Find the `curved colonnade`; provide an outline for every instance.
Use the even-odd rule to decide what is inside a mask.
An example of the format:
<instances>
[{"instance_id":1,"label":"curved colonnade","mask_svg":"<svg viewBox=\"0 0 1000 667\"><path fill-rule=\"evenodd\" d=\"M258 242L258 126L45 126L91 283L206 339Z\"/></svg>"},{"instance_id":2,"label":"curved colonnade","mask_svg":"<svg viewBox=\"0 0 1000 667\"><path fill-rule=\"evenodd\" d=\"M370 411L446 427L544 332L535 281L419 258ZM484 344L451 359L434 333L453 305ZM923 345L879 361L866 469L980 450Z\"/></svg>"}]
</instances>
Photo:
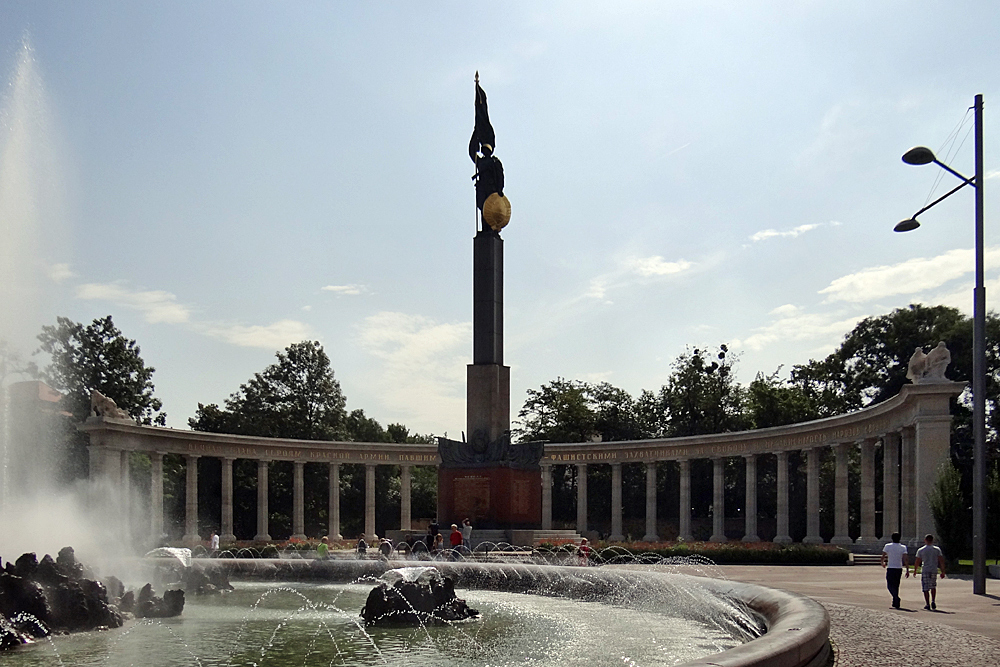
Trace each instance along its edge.
<instances>
[{"instance_id":1,"label":"curved colonnade","mask_svg":"<svg viewBox=\"0 0 1000 667\"><path fill-rule=\"evenodd\" d=\"M769 429L656 440L546 445L541 465L542 530L552 529L552 465L577 465L577 532L587 531L587 467L594 464L611 465L611 540L622 540L622 465L633 463L646 464L646 541L657 541L657 462L677 461L680 468L678 536L691 540L691 461L709 458L713 463L712 541L725 541L724 478L726 458L739 457L745 459L746 485L744 541L760 541L757 528L758 456L771 453L777 457L777 505L775 542L790 542L788 453L803 452L807 459L806 543L820 543L820 461L825 449L832 448L836 456L834 526L833 544L853 544L848 532L848 462L852 447L860 447L860 543L876 543L876 447L883 447L883 536L898 529L907 542L935 529L926 495L937 478L939 466L949 460L951 418L948 401L962 392L966 383L942 382L903 386L899 395L875 406L841 416ZM90 476L120 486L129 482L128 453L143 452L151 457L150 531L155 537L163 533L163 454L181 454L186 460L185 542L198 541L198 458L215 456L221 460L221 540L233 542L233 463L237 458L257 460L257 541L271 540L268 525L268 466L271 461L293 462L292 538L304 539L304 465L329 465L329 536L340 536L340 465L365 464L365 536L375 533L375 467L382 464L401 467L400 530L410 530L410 478L413 465L440 465L436 445L283 440L142 426L129 421L92 417L78 428L90 434Z\"/></svg>"}]
</instances>

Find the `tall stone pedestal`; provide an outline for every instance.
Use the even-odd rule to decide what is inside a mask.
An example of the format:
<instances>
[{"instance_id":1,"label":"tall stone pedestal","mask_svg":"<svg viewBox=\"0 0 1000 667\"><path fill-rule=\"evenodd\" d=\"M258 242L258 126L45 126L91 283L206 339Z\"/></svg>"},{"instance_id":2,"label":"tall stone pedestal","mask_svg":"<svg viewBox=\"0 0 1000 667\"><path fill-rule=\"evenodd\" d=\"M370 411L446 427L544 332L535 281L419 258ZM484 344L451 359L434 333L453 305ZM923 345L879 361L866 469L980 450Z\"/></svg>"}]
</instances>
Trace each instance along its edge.
<instances>
[{"instance_id":1,"label":"tall stone pedestal","mask_svg":"<svg viewBox=\"0 0 1000 667\"><path fill-rule=\"evenodd\" d=\"M481 529L538 529L542 519L542 497L540 460L543 450L541 443L510 445L510 367L503 365L503 240L497 232L488 228L479 232L474 239L473 302L473 362L467 369L467 442L438 439L442 464L439 469L438 500L438 520L444 527L469 517L475 527Z\"/></svg>"}]
</instances>

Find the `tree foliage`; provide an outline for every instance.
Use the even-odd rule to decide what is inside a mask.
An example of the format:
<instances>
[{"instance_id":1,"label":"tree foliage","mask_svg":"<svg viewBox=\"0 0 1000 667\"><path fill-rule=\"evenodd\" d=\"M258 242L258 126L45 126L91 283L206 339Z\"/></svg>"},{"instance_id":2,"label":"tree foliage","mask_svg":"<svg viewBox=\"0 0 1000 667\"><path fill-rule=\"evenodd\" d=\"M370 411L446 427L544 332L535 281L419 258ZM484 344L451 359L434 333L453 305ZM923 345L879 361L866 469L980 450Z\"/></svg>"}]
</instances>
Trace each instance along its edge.
<instances>
[{"instance_id":1,"label":"tree foliage","mask_svg":"<svg viewBox=\"0 0 1000 667\"><path fill-rule=\"evenodd\" d=\"M97 390L115 401L117 405L139 423L165 425L166 414L161 412L162 402L154 396L152 377L155 369L144 364L137 341L126 338L109 316L95 320L86 326L58 316L56 325L44 326L38 338L41 344L39 350L50 355L50 362L41 373L42 378L51 386L64 394L63 405L78 420L84 420L90 412L91 390Z\"/></svg>"},{"instance_id":2,"label":"tree foliage","mask_svg":"<svg viewBox=\"0 0 1000 667\"><path fill-rule=\"evenodd\" d=\"M346 400L330 366L329 358L318 341L305 341L288 346L284 351L276 353L277 362L257 373L226 400L224 409L215 404L199 405L194 418L189 419L189 426L195 430L284 438L315 440L343 440L346 435Z\"/></svg>"}]
</instances>

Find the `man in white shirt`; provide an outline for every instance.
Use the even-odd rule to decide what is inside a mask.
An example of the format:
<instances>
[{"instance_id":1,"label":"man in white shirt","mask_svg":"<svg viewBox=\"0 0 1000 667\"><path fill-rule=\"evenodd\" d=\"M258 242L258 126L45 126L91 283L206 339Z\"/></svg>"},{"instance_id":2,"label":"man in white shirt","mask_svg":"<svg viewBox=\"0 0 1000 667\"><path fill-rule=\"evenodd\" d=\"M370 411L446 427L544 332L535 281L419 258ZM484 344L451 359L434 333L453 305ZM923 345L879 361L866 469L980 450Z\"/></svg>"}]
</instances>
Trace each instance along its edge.
<instances>
[{"instance_id":1,"label":"man in white shirt","mask_svg":"<svg viewBox=\"0 0 1000 667\"><path fill-rule=\"evenodd\" d=\"M881 566L886 569L887 587L892 596L892 608L900 608L899 588L902 572L905 567L907 579L910 576L907 547L900 543L900 533L894 532L891 536L892 541L884 546L881 558Z\"/></svg>"},{"instance_id":2,"label":"man in white shirt","mask_svg":"<svg viewBox=\"0 0 1000 667\"><path fill-rule=\"evenodd\" d=\"M945 578L945 561L941 549L933 544L934 539L932 534L926 534L925 539L925 545L916 552L915 567L922 567L921 578L922 589L925 600L925 610L936 610L936 582L938 569L940 568L940 577Z\"/></svg>"}]
</instances>

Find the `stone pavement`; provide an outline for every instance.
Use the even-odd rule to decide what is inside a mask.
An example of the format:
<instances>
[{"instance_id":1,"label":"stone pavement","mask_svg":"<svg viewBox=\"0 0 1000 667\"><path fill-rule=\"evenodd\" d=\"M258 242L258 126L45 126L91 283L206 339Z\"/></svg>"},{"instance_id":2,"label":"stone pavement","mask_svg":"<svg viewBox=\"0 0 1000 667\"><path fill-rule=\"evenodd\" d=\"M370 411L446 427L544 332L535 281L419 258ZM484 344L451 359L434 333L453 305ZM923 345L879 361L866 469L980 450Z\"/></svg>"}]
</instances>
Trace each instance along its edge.
<instances>
[{"instance_id":1,"label":"stone pavement","mask_svg":"<svg viewBox=\"0 0 1000 667\"><path fill-rule=\"evenodd\" d=\"M884 570L878 566L723 566L712 568L727 579L782 589L806 595L826 606L831 618L831 639L836 651L836 666L843 667L870 665L941 665L961 667L997 667L1000 663L1000 580L987 579L987 596L977 596L972 593L972 582L968 576L950 577L938 580L938 611L925 611L919 578L903 579L900 587L901 609L891 609L891 600L885 585Z\"/></svg>"}]
</instances>

